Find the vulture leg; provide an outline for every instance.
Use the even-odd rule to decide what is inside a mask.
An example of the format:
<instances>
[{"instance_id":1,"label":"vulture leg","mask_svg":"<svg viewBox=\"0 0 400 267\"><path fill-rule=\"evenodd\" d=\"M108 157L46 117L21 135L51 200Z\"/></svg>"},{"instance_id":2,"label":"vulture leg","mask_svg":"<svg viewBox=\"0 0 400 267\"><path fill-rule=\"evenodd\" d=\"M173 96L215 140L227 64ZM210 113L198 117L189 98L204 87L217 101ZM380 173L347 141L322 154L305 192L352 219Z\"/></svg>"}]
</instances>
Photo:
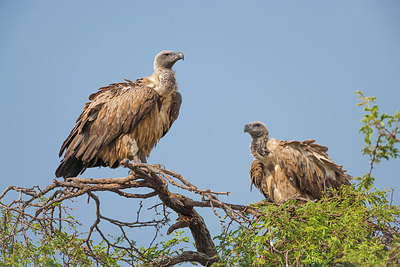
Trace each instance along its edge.
<instances>
[{"instance_id":1,"label":"vulture leg","mask_svg":"<svg viewBox=\"0 0 400 267\"><path fill-rule=\"evenodd\" d=\"M147 163L146 156L143 154L141 154L140 159L141 162L143 163Z\"/></svg>"},{"instance_id":2,"label":"vulture leg","mask_svg":"<svg viewBox=\"0 0 400 267\"><path fill-rule=\"evenodd\" d=\"M135 155L133 158L134 163L140 163L140 159L138 155Z\"/></svg>"}]
</instances>

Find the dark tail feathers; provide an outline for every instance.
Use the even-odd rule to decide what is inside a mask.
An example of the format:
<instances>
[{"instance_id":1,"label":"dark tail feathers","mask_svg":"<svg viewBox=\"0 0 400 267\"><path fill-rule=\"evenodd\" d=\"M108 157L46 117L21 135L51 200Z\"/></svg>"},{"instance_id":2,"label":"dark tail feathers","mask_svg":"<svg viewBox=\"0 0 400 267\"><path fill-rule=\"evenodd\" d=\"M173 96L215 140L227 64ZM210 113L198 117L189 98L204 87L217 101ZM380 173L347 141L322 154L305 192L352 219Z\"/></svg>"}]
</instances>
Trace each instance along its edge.
<instances>
[{"instance_id":1,"label":"dark tail feathers","mask_svg":"<svg viewBox=\"0 0 400 267\"><path fill-rule=\"evenodd\" d=\"M70 157L68 158L64 158L56 170L55 175L56 173L56 177L62 177L66 178L71 177L75 177L80 174L80 173L86 169L83 164L81 160L77 159L74 157Z\"/></svg>"}]
</instances>

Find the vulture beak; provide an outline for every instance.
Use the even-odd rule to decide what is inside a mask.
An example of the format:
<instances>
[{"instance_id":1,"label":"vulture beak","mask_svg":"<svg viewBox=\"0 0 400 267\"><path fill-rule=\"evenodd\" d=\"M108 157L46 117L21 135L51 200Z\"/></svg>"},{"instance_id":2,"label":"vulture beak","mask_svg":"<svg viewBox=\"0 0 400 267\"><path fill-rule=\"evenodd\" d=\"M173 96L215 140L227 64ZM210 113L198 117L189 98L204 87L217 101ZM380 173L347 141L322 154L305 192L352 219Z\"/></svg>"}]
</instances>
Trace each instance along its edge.
<instances>
[{"instance_id":1,"label":"vulture beak","mask_svg":"<svg viewBox=\"0 0 400 267\"><path fill-rule=\"evenodd\" d=\"M184 56L183 53L179 52L177 52L176 55L178 59L176 60L180 60L180 59L184 60Z\"/></svg>"},{"instance_id":2,"label":"vulture beak","mask_svg":"<svg viewBox=\"0 0 400 267\"><path fill-rule=\"evenodd\" d=\"M250 132L252 129L250 125L248 124L247 123L244 127L244 132Z\"/></svg>"}]
</instances>

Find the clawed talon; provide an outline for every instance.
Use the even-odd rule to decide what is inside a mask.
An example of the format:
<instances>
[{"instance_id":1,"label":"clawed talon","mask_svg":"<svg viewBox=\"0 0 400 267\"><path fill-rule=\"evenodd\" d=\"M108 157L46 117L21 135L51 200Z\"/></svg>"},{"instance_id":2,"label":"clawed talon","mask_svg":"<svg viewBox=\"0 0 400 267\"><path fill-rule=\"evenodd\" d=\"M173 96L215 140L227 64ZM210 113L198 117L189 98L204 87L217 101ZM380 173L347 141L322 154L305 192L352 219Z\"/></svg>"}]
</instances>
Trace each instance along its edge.
<instances>
[{"instance_id":1,"label":"clawed talon","mask_svg":"<svg viewBox=\"0 0 400 267\"><path fill-rule=\"evenodd\" d=\"M166 165L160 164L154 164L152 165L158 168L166 169L165 166Z\"/></svg>"},{"instance_id":2,"label":"clawed talon","mask_svg":"<svg viewBox=\"0 0 400 267\"><path fill-rule=\"evenodd\" d=\"M277 202L276 201L268 197L265 199L267 202L273 203Z\"/></svg>"},{"instance_id":3,"label":"clawed talon","mask_svg":"<svg viewBox=\"0 0 400 267\"><path fill-rule=\"evenodd\" d=\"M119 163L125 167L127 167L127 165L129 162L130 161L126 158L125 158Z\"/></svg>"}]
</instances>

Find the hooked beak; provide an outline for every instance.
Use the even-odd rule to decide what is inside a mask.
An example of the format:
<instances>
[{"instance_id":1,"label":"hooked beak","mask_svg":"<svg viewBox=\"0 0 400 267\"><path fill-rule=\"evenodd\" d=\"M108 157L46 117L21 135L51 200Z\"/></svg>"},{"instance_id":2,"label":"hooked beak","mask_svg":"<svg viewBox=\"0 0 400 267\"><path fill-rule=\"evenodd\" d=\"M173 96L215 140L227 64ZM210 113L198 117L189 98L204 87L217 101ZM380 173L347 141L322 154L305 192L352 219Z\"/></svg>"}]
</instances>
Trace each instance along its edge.
<instances>
[{"instance_id":1,"label":"hooked beak","mask_svg":"<svg viewBox=\"0 0 400 267\"><path fill-rule=\"evenodd\" d=\"M250 124L246 124L244 127L244 132L249 132L253 129L248 125Z\"/></svg>"},{"instance_id":2,"label":"hooked beak","mask_svg":"<svg viewBox=\"0 0 400 267\"><path fill-rule=\"evenodd\" d=\"M180 59L184 60L184 56L183 53L179 52L176 52L176 53L178 60Z\"/></svg>"}]
</instances>

